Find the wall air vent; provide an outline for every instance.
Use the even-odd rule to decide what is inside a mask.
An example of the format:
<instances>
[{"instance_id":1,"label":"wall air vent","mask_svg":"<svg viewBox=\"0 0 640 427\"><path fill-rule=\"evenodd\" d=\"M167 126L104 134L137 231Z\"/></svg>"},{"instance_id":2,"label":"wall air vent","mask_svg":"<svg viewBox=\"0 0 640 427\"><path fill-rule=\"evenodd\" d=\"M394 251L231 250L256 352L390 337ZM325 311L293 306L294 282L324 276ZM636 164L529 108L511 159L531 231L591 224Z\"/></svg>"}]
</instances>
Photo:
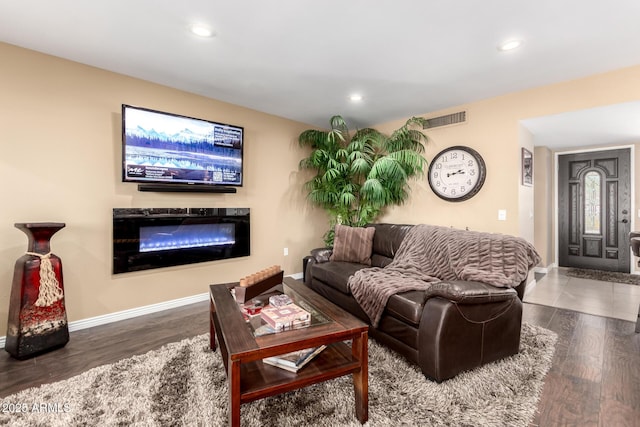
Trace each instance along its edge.
<instances>
[{"instance_id":1,"label":"wall air vent","mask_svg":"<svg viewBox=\"0 0 640 427\"><path fill-rule=\"evenodd\" d=\"M433 118L427 119L425 124L423 125L423 129L439 127L452 125L466 122L466 111L459 112L446 115Z\"/></svg>"}]
</instances>

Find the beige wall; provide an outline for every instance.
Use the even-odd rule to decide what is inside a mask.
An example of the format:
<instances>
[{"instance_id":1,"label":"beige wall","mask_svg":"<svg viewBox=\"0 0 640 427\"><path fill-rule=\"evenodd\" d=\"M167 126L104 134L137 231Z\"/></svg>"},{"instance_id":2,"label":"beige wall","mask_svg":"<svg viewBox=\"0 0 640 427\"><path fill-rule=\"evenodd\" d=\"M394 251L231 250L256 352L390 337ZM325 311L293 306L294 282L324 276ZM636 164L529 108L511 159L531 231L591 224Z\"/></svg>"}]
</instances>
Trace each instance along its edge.
<instances>
[{"instance_id":1,"label":"beige wall","mask_svg":"<svg viewBox=\"0 0 640 427\"><path fill-rule=\"evenodd\" d=\"M552 151L546 147L536 147L534 153L534 187L535 223L534 227L535 231L534 244L542 259L540 264L545 268L555 263L555 207L554 190L555 186L554 161Z\"/></svg>"},{"instance_id":2,"label":"beige wall","mask_svg":"<svg viewBox=\"0 0 640 427\"><path fill-rule=\"evenodd\" d=\"M467 145L477 150L483 157L487 165L487 177L483 189L474 197L467 201L456 203L447 202L434 195L429 188L426 177L414 183L412 198L405 206L389 210L381 220L390 222L427 223L518 235L530 238L524 219L528 219L530 206L534 207L534 223L538 224L540 219L549 215L548 204L539 205L534 199L535 188L523 189L520 183L520 146L532 145L530 139L522 129L519 120L633 101L640 99L640 65L607 73L505 95L436 112L415 113L428 118L465 110L469 119L464 124L432 129L426 132L431 139L425 156L430 161L437 152L446 147L457 145ZM546 253L547 260L555 255L548 249L553 243L551 233L534 230L534 243L539 250ZM544 161L541 165L534 156L535 178L536 182L545 175L552 176L553 166ZM380 130L389 131L403 124L404 119L375 126ZM507 221L498 221L498 209L507 209ZM635 204L639 207L639 186L635 185ZM636 149L636 164L639 155Z\"/></svg>"},{"instance_id":3,"label":"beige wall","mask_svg":"<svg viewBox=\"0 0 640 427\"><path fill-rule=\"evenodd\" d=\"M431 138L426 150L426 156L429 162L441 149L456 145L465 145L477 150L483 158L487 167L487 173L484 185L478 194L469 200L461 202L448 202L439 198L431 191L426 177L414 182L411 200L403 207L390 209L382 220L392 222L424 223L514 234L519 234L518 202L519 172L520 151L518 137L518 123L515 119L495 120L493 109L485 101L444 111L424 115L430 117L466 110L468 119L467 123L431 129L424 132ZM402 125L405 120L383 124L376 127L388 132ZM498 221L498 209L507 210L507 221Z\"/></svg>"},{"instance_id":4,"label":"beige wall","mask_svg":"<svg viewBox=\"0 0 640 427\"><path fill-rule=\"evenodd\" d=\"M68 319L73 321L207 292L207 284L237 280L242 276L274 264L282 265L286 274L301 273L301 260L311 248L321 245L326 219L320 211L309 209L302 192L303 177L297 172L298 161L307 154L297 146L297 135L309 126L251 110L0 43L0 142L2 149L0 177L0 336L5 335L14 262L26 251L27 237L12 225L17 222L56 221L68 224L52 238L52 251L62 258ZM236 194L181 194L137 192L137 184L121 182L121 103L141 106L243 126L245 130L245 184ZM251 211L251 256L241 258L116 275L111 275L112 253L112 209L118 207L249 207ZM283 247L289 247L289 256L283 257Z\"/></svg>"},{"instance_id":5,"label":"beige wall","mask_svg":"<svg viewBox=\"0 0 640 427\"><path fill-rule=\"evenodd\" d=\"M251 110L10 46L0 43L0 130L2 149L0 176L0 302L0 335L5 331L13 265L26 249L26 237L11 224L28 221L62 221L68 225L53 238L51 249L63 259L69 321L77 320L206 292L209 283L237 280L240 276L276 263L283 265L286 274L301 272L301 260L310 248L320 245L327 217L306 205L296 164L306 154L297 147L296 136L309 126ZM413 183L413 195L405 206L389 210L379 221L435 224L520 235L525 234L530 204L535 206L535 223L548 212L548 206L540 206L534 198L534 189L520 188L520 147L530 145L529 136L521 129L520 120L640 99L640 66L480 101L437 112L415 112L428 118L466 109L469 120L464 124L427 130L431 141L425 154L429 161L439 150L454 145L468 145L481 153L488 167L487 178L480 193L466 202L449 203L433 195L425 178ZM244 126L246 134L246 185L236 194L195 195L139 193L134 184L120 183L120 106L122 102ZM251 257L113 276L111 272L111 210L115 207L250 207L252 212L252 253ZM550 247L549 234L535 230L534 241L539 250ZM403 119L375 126L382 131L389 131L405 123ZM534 159L536 181L552 171L538 168L542 163ZM507 209L507 221L498 221L498 209ZM289 257L283 257L283 247L289 247Z\"/></svg>"}]
</instances>

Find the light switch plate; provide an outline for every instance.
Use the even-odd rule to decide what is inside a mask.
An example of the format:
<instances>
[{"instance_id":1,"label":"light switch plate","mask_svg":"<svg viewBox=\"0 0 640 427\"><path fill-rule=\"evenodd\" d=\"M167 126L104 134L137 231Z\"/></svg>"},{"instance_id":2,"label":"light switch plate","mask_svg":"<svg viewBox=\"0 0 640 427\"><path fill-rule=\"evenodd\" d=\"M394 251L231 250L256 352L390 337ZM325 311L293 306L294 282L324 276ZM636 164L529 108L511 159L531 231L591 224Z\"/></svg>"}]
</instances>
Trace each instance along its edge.
<instances>
[{"instance_id":1,"label":"light switch plate","mask_svg":"<svg viewBox=\"0 0 640 427\"><path fill-rule=\"evenodd\" d=\"M507 211L502 209L500 210L498 210L498 220L502 221L506 221L507 215Z\"/></svg>"}]
</instances>

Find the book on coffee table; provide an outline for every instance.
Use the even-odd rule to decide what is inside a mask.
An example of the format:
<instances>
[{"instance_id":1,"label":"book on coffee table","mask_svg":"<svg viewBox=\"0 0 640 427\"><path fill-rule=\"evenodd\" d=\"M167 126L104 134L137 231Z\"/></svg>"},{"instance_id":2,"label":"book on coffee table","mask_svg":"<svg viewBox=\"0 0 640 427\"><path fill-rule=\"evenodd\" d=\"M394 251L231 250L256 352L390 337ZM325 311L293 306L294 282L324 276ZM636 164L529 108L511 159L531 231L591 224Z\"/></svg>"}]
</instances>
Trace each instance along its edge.
<instances>
[{"instance_id":1,"label":"book on coffee table","mask_svg":"<svg viewBox=\"0 0 640 427\"><path fill-rule=\"evenodd\" d=\"M327 347L326 345L320 345L322 346L296 351L281 355L263 359L264 363L284 369L291 372L296 372L310 362L315 357Z\"/></svg>"},{"instance_id":2,"label":"book on coffee table","mask_svg":"<svg viewBox=\"0 0 640 427\"><path fill-rule=\"evenodd\" d=\"M268 306L262 309L260 313L262 319L277 331L279 330L294 329L298 327L307 326L309 323L311 318L310 313L294 304L293 303L282 306Z\"/></svg>"}]
</instances>

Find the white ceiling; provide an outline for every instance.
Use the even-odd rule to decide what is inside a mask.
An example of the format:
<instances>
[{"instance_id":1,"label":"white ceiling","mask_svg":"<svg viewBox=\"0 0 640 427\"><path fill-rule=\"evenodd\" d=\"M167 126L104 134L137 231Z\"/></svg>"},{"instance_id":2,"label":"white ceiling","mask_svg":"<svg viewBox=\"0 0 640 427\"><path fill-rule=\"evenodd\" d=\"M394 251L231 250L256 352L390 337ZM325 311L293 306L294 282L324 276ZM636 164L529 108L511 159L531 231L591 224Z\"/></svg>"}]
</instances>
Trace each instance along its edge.
<instances>
[{"instance_id":1,"label":"white ceiling","mask_svg":"<svg viewBox=\"0 0 640 427\"><path fill-rule=\"evenodd\" d=\"M539 146L545 146L556 149L567 149L597 145L622 144L636 143L640 142L640 101L638 101L583 110L524 120L521 123L534 134L534 145Z\"/></svg>"},{"instance_id":2,"label":"white ceiling","mask_svg":"<svg viewBox=\"0 0 640 427\"><path fill-rule=\"evenodd\" d=\"M0 0L0 41L28 48L314 125L327 126L331 115L340 114L355 128L421 114L511 92L640 64L640 0L469 0L447 1L425 0L280 0L276 1L254 0L227 1L217 0L34 0L28 1ZM196 21L213 27L217 37L202 40L189 33L188 26ZM510 37L524 40L522 49L500 53L495 46ZM364 98L358 103L349 102L348 96L358 91ZM534 121L532 126L548 130L547 126Z\"/></svg>"}]
</instances>

